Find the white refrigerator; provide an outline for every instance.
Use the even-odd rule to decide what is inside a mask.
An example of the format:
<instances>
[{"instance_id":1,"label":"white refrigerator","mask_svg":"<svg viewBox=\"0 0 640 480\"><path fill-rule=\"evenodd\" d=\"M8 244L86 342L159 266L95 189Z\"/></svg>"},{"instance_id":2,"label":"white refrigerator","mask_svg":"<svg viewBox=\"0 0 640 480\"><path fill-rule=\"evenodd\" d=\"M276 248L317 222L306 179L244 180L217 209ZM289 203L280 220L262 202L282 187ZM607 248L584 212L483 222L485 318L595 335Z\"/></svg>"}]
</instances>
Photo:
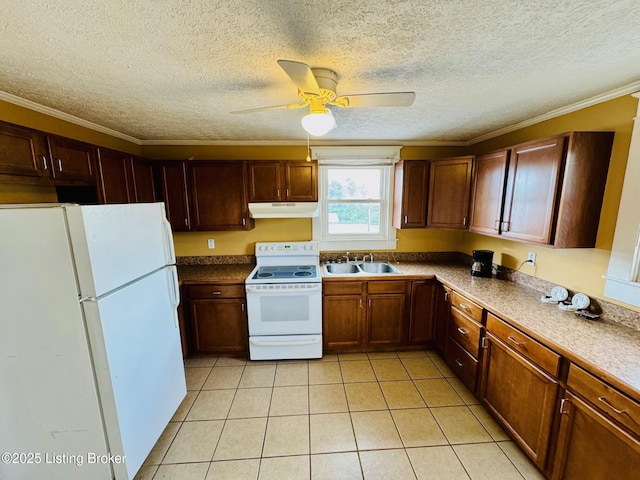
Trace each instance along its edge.
<instances>
[{"instance_id":1,"label":"white refrigerator","mask_svg":"<svg viewBox=\"0 0 640 480\"><path fill-rule=\"evenodd\" d=\"M132 479L184 398L186 389L177 314L179 295L171 230L162 203L85 206L69 205L0 206L0 456L0 480L65 479Z\"/></svg>"}]
</instances>

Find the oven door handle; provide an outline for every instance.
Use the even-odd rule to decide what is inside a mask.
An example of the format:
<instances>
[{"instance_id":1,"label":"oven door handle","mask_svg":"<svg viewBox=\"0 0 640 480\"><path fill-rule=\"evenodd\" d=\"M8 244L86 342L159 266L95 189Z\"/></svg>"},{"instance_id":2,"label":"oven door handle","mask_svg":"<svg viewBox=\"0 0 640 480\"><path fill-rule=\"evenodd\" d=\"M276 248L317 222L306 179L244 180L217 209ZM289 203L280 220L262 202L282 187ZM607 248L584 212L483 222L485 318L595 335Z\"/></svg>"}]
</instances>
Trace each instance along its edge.
<instances>
[{"instance_id":1,"label":"oven door handle","mask_svg":"<svg viewBox=\"0 0 640 480\"><path fill-rule=\"evenodd\" d=\"M250 343L256 346L296 346L311 345L319 343L320 339L315 338L311 340L283 342L284 341L275 342L265 341L261 341L250 339Z\"/></svg>"},{"instance_id":2,"label":"oven door handle","mask_svg":"<svg viewBox=\"0 0 640 480\"><path fill-rule=\"evenodd\" d=\"M310 292L321 291L322 287L321 283L316 284L299 284L306 286L299 288L278 288L277 284L275 284L275 288L261 288L261 286L246 285L246 293L258 293L267 295L270 294L275 294L306 293Z\"/></svg>"}]
</instances>

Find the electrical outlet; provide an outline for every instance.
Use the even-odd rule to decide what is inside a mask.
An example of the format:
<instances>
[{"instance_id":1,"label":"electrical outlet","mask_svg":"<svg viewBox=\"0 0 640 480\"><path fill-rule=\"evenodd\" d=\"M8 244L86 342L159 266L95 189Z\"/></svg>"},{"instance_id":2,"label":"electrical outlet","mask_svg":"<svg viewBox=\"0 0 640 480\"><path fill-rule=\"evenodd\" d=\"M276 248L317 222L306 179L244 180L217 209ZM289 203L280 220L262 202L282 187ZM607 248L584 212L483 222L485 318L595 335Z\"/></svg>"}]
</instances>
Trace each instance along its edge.
<instances>
[{"instance_id":1,"label":"electrical outlet","mask_svg":"<svg viewBox=\"0 0 640 480\"><path fill-rule=\"evenodd\" d=\"M536 253L532 252L529 252L528 254L527 261L533 265L535 265L536 259Z\"/></svg>"},{"instance_id":2,"label":"electrical outlet","mask_svg":"<svg viewBox=\"0 0 640 480\"><path fill-rule=\"evenodd\" d=\"M215 247L215 243L214 239L208 239L208 249L214 249Z\"/></svg>"}]
</instances>

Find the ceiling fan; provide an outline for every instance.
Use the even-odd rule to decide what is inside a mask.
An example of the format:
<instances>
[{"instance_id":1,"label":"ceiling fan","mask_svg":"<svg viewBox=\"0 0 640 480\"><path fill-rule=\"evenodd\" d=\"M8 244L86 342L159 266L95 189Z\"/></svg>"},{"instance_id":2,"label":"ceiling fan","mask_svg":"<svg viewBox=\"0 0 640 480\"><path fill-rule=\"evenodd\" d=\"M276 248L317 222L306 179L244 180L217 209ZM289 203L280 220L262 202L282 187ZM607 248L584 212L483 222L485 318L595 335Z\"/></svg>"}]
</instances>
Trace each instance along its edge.
<instances>
[{"instance_id":1,"label":"ceiling fan","mask_svg":"<svg viewBox=\"0 0 640 480\"><path fill-rule=\"evenodd\" d=\"M415 92L400 92L361 94L337 96L336 91L338 76L334 71L324 68L312 68L303 63L289 60L277 60L280 66L298 88L298 96L302 103L298 103L258 108L236 111L230 113L251 113L279 109L294 109L309 106L311 111L302 120L302 126L310 135L321 136L337 126L330 109L326 106L331 105L343 108L383 107L406 107L412 105L415 98Z\"/></svg>"}]
</instances>

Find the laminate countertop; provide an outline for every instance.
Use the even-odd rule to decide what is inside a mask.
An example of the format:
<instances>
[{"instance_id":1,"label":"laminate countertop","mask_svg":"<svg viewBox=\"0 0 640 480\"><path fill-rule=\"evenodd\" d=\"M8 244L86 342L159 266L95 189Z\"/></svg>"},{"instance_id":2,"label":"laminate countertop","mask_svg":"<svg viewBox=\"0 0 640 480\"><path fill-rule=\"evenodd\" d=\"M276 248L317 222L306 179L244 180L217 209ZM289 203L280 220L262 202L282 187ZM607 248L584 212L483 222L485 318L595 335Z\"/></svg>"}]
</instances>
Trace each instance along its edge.
<instances>
[{"instance_id":1,"label":"laminate countertop","mask_svg":"<svg viewBox=\"0 0 640 480\"><path fill-rule=\"evenodd\" d=\"M329 276L322 278L327 282L350 280L409 279L434 278L463 294L500 318L533 337L574 363L585 368L640 401L640 331L608 320L604 317L595 321L587 320L570 312L561 310L554 304L542 303L540 292L511 281L489 278L471 277L468 266L425 262L400 262L395 264L401 271L401 275ZM219 281L244 281L253 268L252 264L233 264L229 265L208 265L178 266L179 280L188 283L203 283Z\"/></svg>"}]
</instances>

